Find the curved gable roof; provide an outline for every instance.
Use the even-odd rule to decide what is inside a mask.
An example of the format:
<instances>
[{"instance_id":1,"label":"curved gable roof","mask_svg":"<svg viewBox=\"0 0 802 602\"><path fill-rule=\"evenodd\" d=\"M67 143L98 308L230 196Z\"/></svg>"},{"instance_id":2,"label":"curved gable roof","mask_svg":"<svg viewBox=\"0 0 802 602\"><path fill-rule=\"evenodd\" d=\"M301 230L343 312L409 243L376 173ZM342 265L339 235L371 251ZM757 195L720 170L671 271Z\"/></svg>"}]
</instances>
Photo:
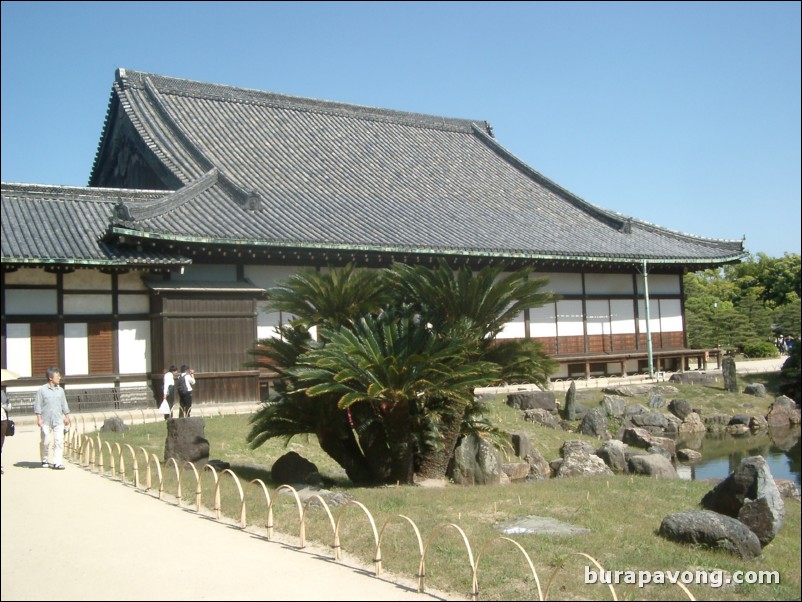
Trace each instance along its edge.
<instances>
[{"instance_id":1,"label":"curved gable roof","mask_svg":"<svg viewBox=\"0 0 802 602\"><path fill-rule=\"evenodd\" d=\"M486 122L430 116L269 93L120 69L116 74L110 111L123 111L140 140L158 162L195 194L185 194L184 203L188 217L183 232L175 232L166 220L144 215L119 224L124 230L155 238L176 238L264 246L292 246L506 258L590 261L712 265L736 260L746 255L742 241L723 241L679 233L591 205L527 166L495 141ZM97 185L126 185L125 181L109 181L102 167L114 151L108 121L90 182ZM200 192L212 173L216 180Z\"/></svg>"}]
</instances>

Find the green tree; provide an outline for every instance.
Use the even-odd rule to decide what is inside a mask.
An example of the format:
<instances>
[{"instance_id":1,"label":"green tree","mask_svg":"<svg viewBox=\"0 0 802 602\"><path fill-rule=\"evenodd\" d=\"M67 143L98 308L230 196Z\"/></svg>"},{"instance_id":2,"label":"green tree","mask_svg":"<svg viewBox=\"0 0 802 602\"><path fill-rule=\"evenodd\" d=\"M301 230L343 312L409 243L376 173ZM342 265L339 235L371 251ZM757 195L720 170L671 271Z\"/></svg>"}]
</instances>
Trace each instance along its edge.
<instances>
[{"instance_id":1,"label":"green tree","mask_svg":"<svg viewBox=\"0 0 802 602\"><path fill-rule=\"evenodd\" d=\"M388 312L380 318L366 317L352 330L344 329L324 332L327 344L302 355L293 371L308 397L337 395L339 409L346 410L357 404L367 405L383 426L390 472L383 479L389 482L412 483L415 466L415 454L422 451L421 439L438 431L436 424L426 417L434 410L446 411L461 417L473 397L473 388L494 382L499 366L471 358L477 355L470 350L476 342L468 337L439 337L417 319L409 316L396 319Z\"/></svg>"},{"instance_id":2,"label":"green tree","mask_svg":"<svg viewBox=\"0 0 802 602\"><path fill-rule=\"evenodd\" d=\"M479 352L485 360L497 362L501 367L500 382L524 381L545 385L557 364L546 355L539 344L533 341L506 341L497 338L506 324L518 318L526 309L538 307L558 299L554 294L542 290L547 282L546 278L534 278L529 268L505 274L505 266L501 264L484 268L476 273L466 266L455 271L442 259L435 269L396 263L388 276L400 303L409 303L432 328L434 332L446 336L453 328L468 329L468 334L476 339Z\"/></svg>"},{"instance_id":3,"label":"green tree","mask_svg":"<svg viewBox=\"0 0 802 602\"><path fill-rule=\"evenodd\" d=\"M397 267L384 271L358 270L348 267L298 275L268 292L272 306L295 316L279 333L279 339L262 339L252 352L256 363L270 363L280 374L275 397L254 415L248 441L254 448L270 438L315 433L323 450L344 467L350 479L358 483L411 482L414 473L429 477L443 476L460 434L469 431L493 432L473 394L474 388L500 382L503 374L544 380L555 364L534 343L492 344L507 320L552 297L539 292L545 281L529 278L526 272L504 274L502 265L475 273L466 268L451 270L444 262L434 269ZM316 340L309 336L310 328L319 326Z\"/></svg>"},{"instance_id":4,"label":"green tree","mask_svg":"<svg viewBox=\"0 0 802 602\"><path fill-rule=\"evenodd\" d=\"M753 256L738 264L686 275L684 280L685 294L685 305L689 345L694 348L715 347L719 345L733 350L765 343L772 341L775 334L799 335L799 307L800 265L799 255L786 253L783 258L777 259L761 254Z\"/></svg>"}]
</instances>

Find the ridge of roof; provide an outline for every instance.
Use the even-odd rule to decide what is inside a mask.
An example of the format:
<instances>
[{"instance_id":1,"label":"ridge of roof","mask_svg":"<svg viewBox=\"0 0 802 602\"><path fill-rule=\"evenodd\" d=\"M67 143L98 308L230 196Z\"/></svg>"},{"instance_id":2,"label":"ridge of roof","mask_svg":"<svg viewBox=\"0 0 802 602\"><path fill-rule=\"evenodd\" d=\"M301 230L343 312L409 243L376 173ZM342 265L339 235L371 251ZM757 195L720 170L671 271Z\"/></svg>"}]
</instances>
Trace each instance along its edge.
<instances>
[{"instance_id":1,"label":"ridge of roof","mask_svg":"<svg viewBox=\"0 0 802 602\"><path fill-rule=\"evenodd\" d=\"M75 196L84 196L100 202L115 202L114 198L104 198L111 194L128 197L161 196L165 194L164 190L133 189L104 187L97 187L66 185L2 182L0 186L4 192L12 192L41 195L46 194L71 193Z\"/></svg>"},{"instance_id":2,"label":"ridge of roof","mask_svg":"<svg viewBox=\"0 0 802 602\"><path fill-rule=\"evenodd\" d=\"M218 181L218 170L212 169L201 177L175 192L162 193L160 197L146 203L140 203L132 208L121 202L114 207L114 217L125 222L132 222L138 220L154 218L177 209L199 193L207 190Z\"/></svg>"},{"instance_id":3,"label":"ridge of roof","mask_svg":"<svg viewBox=\"0 0 802 602\"><path fill-rule=\"evenodd\" d=\"M492 129L488 121L448 117L380 108L370 106L281 94L254 89L166 76L151 73L118 68L114 81L122 87L147 88L148 83L161 94L171 94L236 103L257 104L292 110L341 115L353 118L394 123L416 127L471 133L476 124L484 124L486 132L492 136Z\"/></svg>"}]
</instances>

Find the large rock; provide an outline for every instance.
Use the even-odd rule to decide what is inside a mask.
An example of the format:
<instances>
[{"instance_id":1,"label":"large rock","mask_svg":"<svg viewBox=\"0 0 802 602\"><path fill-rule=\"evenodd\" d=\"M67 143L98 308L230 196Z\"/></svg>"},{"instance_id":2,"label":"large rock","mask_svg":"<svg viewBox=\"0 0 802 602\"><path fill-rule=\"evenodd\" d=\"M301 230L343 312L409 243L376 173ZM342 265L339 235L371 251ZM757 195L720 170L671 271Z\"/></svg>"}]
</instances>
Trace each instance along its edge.
<instances>
[{"instance_id":1,"label":"large rock","mask_svg":"<svg viewBox=\"0 0 802 602\"><path fill-rule=\"evenodd\" d=\"M761 545L756 535L745 525L736 519L711 511L691 511L673 514L664 518L658 531L659 535L673 541L695 545L703 545L714 549L723 550L746 559L755 558L761 554Z\"/></svg>"},{"instance_id":2,"label":"large rock","mask_svg":"<svg viewBox=\"0 0 802 602\"><path fill-rule=\"evenodd\" d=\"M706 426L697 412L691 412L684 418L682 423L679 425L678 432L681 434L706 433Z\"/></svg>"},{"instance_id":3,"label":"large rock","mask_svg":"<svg viewBox=\"0 0 802 602\"><path fill-rule=\"evenodd\" d=\"M291 485L310 485L316 487L322 487L323 480L316 465L292 450L291 451L278 458L274 463L271 470L271 479L278 485L288 484Z\"/></svg>"},{"instance_id":4,"label":"large rock","mask_svg":"<svg viewBox=\"0 0 802 602\"><path fill-rule=\"evenodd\" d=\"M736 363L732 356L726 356L722 363L722 371L725 390L731 393L737 393L738 391Z\"/></svg>"},{"instance_id":5,"label":"large rock","mask_svg":"<svg viewBox=\"0 0 802 602\"><path fill-rule=\"evenodd\" d=\"M515 455L525 462L530 466L529 476L534 479L543 478L548 478L550 475L550 468L548 463L540 452L530 442L528 436L524 433L512 433L511 437Z\"/></svg>"},{"instance_id":6,"label":"large rock","mask_svg":"<svg viewBox=\"0 0 802 602\"><path fill-rule=\"evenodd\" d=\"M576 419L576 386L574 381L572 381L566 393L564 407L562 410L562 418L571 421Z\"/></svg>"},{"instance_id":7,"label":"large rock","mask_svg":"<svg viewBox=\"0 0 802 602\"><path fill-rule=\"evenodd\" d=\"M606 413L602 408L594 408L585 415L580 424L579 431L582 434L599 438L609 438L609 434L607 430L608 425Z\"/></svg>"},{"instance_id":8,"label":"large rock","mask_svg":"<svg viewBox=\"0 0 802 602\"><path fill-rule=\"evenodd\" d=\"M763 547L772 541L782 526L785 515L785 504L763 456L753 456L744 459L738 467L725 479L703 497L701 503L704 508L738 519L749 527L757 536Z\"/></svg>"},{"instance_id":9,"label":"large rock","mask_svg":"<svg viewBox=\"0 0 802 602\"><path fill-rule=\"evenodd\" d=\"M513 408L525 410L534 409L542 409L553 413L557 410L555 394L551 391L529 391L525 392L512 393L507 396L507 405Z\"/></svg>"},{"instance_id":10,"label":"large rock","mask_svg":"<svg viewBox=\"0 0 802 602\"><path fill-rule=\"evenodd\" d=\"M596 450L595 454L600 457L611 470L615 473L627 473L627 462L625 454L626 446L622 441L613 439L605 442L600 448Z\"/></svg>"},{"instance_id":11,"label":"large rock","mask_svg":"<svg viewBox=\"0 0 802 602\"><path fill-rule=\"evenodd\" d=\"M556 468L555 477L567 477L601 475L613 475L613 473L601 458L595 455L592 445L587 442L579 440L569 440L564 442L560 452L563 457L562 461Z\"/></svg>"},{"instance_id":12,"label":"large rock","mask_svg":"<svg viewBox=\"0 0 802 602\"><path fill-rule=\"evenodd\" d=\"M764 384L760 383L754 383L746 386L744 389L743 393L753 395L760 398L766 397L766 388Z\"/></svg>"},{"instance_id":13,"label":"large rock","mask_svg":"<svg viewBox=\"0 0 802 602\"><path fill-rule=\"evenodd\" d=\"M673 373L669 379L669 382L680 384L690 384L713 385L718 383L719 379L716 375L703 372L684 372L682 373Z\"/></svg>"},{"instance_id":14,"label":"large rock","mask_svg":"<svg viewBox=\"0 0 802 602\"><path fill-rule=\"evenodd\" d=\"M623 418L627 405L626 400L620 397L609 395L604 395L601 405L608 417L615 418Z\"/></svg>"},{"instance_id":15,"label":"large rock","mask_svg":"<svg viewBox=\"0 0 802 602\"><path fill-rule=\"evenodd\" d=\"M549 428L560 430L562 428L560 422L555 414L543 409L531 409L523 411L523 419L529 422L533 422Z\"/></svg>"},{"instance_id":16,"label":"large rock","mask_svg":"<svg viewBox=\"0 0 802 602\"><path fill-rule=\"evenodd\" d=\"M205 464L209 458L209 442L205 438L205 420L201 417L183 417L181 418L171 418L166 421L167 429L164 457L165 462L174 457L180 467L186 462L191 462L197 465Z\"/></svg>"},{"instance_id":17,"label":"large rock","mask_svg":"<svg viewBox=\"0 0 802 602\"><path fill-rule=\"evenodd\" d=\"M675 394L680 391L675 387L670 385L656 385L630 384L628 385L619 385L602 388L602 393L623 396L625 397Z\"/></svg>"},{"instance_id":18,"label":"large rock","mask_svg":"<svg viewBox=\"0 0 802 602\"><path fill-rule=\"evenodd\" d=\"M668 410L675 416L681 420L684 420L693 410L693 409L689 401L681 399L672 399L668 405Z\"/></svg>"},{"instance_id":19,"label":"large rock","mask_svg":"<svg viewBox=\"0 0 802 602\"><path fill-rule=\"evenodd\" d=\"M112 417L106 419L100 430L100 432L104 433L109 432L127 432L129 428L120 417Z\"/></svg>"},{"instance_id":20,"label":"large rock","mask_svg":"<svg viewBox=\"0 0 802 602\"><path fill-rule=\"evenodd\" d=\"M648 431L653 434L660 435L664 433L667 422L665 415L658 412L644 412L646 413L635 414L628 417L628 422L636 427L640 427Z\"/></svg>"},{"instance_id":21,"label":"large rock","mask_svg":"<svg viewBox=\"0 0 802 602\"><path fill-rule=\"evenodd\" d=\"M626 428L623 433L622 439L623 443L640 448L645 449L651 446L653 436L647 430L640 428Z\"/></svg>"},{"instance_id":22,"label":"large rock","mask_svg":"<svg viewBox=\"0 0 802 602\"><path fill-rule=\"evenodd\" d=\"M793 424L799 424L800 411L795 402L786 396L781 396L776 398L769 408L769 412L766 417L768 426L772 428L777 427L788 427Z\"/></svg>"},{"instance_id":23,"label":"large rock","mask_svg":"<svg viewBox=\"0 0 802 602\"><path fill-rule=\"evenodd\" d=\"M656 478L667 479L678 479L679 477L670 460L661 455L654 454L639 455L631 456L628 461L628 465L630 473L646 475Z\"/></svg>"},{"instance_id":24,"label":"large rock","mask_svg":"<svg viewBox=\"0 0 802 602\"><path fill-rule=\"evenodd\" d=\"M492 445L480 437L472 434L463 437L456 449L447 474L457 484L469 485L494 484L500 484L502 474L501 463L498 452Z\"/></svg>"}]
</instances>

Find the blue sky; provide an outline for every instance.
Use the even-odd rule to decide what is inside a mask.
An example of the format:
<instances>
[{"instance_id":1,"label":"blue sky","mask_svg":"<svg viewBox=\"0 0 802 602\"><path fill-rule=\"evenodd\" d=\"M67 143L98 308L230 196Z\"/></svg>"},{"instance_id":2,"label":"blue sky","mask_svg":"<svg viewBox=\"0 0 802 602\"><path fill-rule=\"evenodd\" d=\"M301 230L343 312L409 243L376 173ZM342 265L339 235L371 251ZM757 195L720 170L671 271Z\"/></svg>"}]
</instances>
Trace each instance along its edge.
<instances>
[{"instance_id":1,"label":"blue sky","mask_svg":"<svg viewBox=\"0 0 802 602\"><path fill-rule=\"evenodd\" d=\"M2 181L86 186L100 136L117 67L189 79L397 110L490 121L498 142L533 168L593 204L675 230L717 239L746 239L746 249L774 257L800 252L800 113L800 3L796 2L515 2L325 2L2 2L2 154Z\"/></svg>"}]
</instances>

